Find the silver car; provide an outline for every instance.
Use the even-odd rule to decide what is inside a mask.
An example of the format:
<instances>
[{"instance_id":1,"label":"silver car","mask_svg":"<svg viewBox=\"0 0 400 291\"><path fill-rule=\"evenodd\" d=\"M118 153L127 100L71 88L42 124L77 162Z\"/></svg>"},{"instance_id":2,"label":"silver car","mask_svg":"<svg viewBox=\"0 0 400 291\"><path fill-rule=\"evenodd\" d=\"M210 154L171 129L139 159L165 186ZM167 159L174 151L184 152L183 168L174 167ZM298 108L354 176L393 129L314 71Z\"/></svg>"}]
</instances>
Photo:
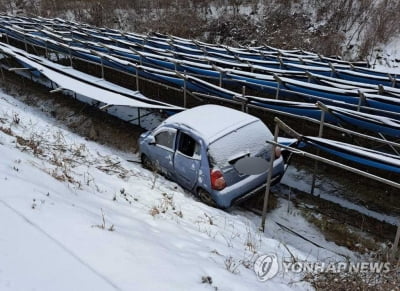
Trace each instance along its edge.
<instances>
[{"instance_id":1,"label":"silver car","mask_svg":"<svg viewBox=\"0 0 400 291\"><path fill-rule=\"evenodd\" d=\"M260 119L246 113L225 107L214 105L203 105L176 114L168 118L155 129L142 134L139 139L139 149L142 162L145 167L155 169L195 194L205 203L214 207L227 208L235 203L245 199L264 187L267 179L267 170L251 175L241 172L236 166L241 159L248 157L258 157L269 162L272 146L265 141L274 139L271 132ZM273 164L273 183L279 182L284 172L284 163L278 147Z\"/></svg>"}]
</instances>

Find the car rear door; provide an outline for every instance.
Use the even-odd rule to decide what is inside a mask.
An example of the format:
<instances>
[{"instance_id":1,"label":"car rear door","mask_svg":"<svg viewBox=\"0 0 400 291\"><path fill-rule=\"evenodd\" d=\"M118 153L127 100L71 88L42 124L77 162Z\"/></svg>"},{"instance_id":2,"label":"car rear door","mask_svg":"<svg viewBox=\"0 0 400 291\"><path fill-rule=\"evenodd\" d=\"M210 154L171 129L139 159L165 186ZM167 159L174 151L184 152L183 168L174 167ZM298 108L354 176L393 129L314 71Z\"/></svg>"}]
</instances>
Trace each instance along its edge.
<instances>
[{"instance_id":1,"label":"car rear door","mask_svg":"<svg viewBox=\"0 0 400 291\"><path fill-rule=\"evenodd\" d=\"M200 144L191 136L185 132L179 131L177 141L177 145L174 160L174 168L176 176L177 181L184 187L188 189L192 189L196 183L198 178L199 171L201 164L201 151Z\"/></svg>"}]
</instances>

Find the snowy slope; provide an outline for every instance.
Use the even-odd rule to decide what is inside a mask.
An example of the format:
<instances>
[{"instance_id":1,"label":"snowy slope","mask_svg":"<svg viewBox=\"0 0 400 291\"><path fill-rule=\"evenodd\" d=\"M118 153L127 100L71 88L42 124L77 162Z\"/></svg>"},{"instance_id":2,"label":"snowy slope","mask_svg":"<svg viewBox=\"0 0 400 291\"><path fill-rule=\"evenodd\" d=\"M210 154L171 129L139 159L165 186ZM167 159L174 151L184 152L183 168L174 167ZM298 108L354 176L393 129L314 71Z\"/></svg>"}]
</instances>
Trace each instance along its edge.
<instances>
[{"instance_id":1,"label":"snowy slope","mask_svg":"<svg viewBox=\"0 0 400 291\"><path fill-rule=\"evenodd\" d=\"M286 213L286 207L269 214L266 235L257 231L261 218L250 213L235 209L230 213L207 207L182 190L175 184L144 170L137 164L125 162L126 158L135 159L132 154L119 152L86 140L69 132L47 116L30 108L4 93L0 93L0 229L0 290L214 290L266 290L310 289L309 285L299 280L299 274L281 274L266 282L258 282L252 267L255 259L261 254L272 252L277 253L278 257L290 257L287 247L296 257L309 260L339 258L333 251L353 255L348 251L324 240L319 232L308 224L296 213ZM278 221L299 231L302 235L309 236L327 249L319 248L279 229L273 221ZM202 277L210 276L213 282L202 283Z\"/></svg>"},{"instance_id":2,"label":"snowy slope","mask_svg":"<svg viewBox=\"0 0 400 291\"><path fill-rule=\"evenodd\" d=\"M371 65L375 69L393 74L400 75L400 35L396 36L398 37L393 37L387 44L381 45L376 48L372 54L370 61Z\"/></svg>"}]
</instances>

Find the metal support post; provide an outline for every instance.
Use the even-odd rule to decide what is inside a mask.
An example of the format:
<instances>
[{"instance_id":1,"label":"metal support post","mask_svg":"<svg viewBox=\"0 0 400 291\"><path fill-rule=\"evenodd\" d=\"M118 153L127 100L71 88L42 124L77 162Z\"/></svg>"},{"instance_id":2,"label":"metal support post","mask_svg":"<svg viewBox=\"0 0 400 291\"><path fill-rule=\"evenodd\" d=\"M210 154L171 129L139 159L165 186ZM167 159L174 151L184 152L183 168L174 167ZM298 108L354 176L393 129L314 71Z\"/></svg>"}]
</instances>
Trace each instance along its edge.
<instances>
[{"instance_id":1,"label":"metal support post","mask_svg":"<svg viewBox=\"0 0 400 291\"><path fill-rule=\"evenodd\" d=\"M270 159L267 182L266 188L264 196L263 210L262 213L262 220L260 229L264 232L265 228L266 215L268 204L269 195L271 184L272 177L273 165L275 158L276 145L278 137L279 131L279 125L277 122L275 126L274 137L274 144L272 144Z\"/></svg>"},{"instance_id":2,"label":"metal support post","mask_svg":"<svg viewBox=\"0 0 400 291\"><path fill-rule=\"evenodd\" d=\"M318 161L316 160L315 159L314 166L312 181L310 194L313 195L314 195L316 181L316 177L318 170ZM325 120L325 112L323 109L321 112L321 118L319 130L318 137L322 137L323 133L324 124ZM317 154L319 157L320 152L319 148L318 150L317 148Z\"/></svg>"}]
</instances>

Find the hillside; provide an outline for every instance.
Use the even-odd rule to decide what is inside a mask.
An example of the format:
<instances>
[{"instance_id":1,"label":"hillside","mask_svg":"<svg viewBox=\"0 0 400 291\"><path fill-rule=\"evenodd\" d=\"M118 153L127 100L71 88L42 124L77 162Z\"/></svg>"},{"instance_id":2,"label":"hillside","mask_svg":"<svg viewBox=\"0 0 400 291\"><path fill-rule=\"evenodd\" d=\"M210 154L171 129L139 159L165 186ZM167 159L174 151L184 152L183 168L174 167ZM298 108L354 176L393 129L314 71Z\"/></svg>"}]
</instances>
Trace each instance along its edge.
<instances>
[{"instance_id":1,"label":"hillside","mask_svg":"<svg viewBox=\"0 0 400 291\"><path fill-rule=\"evenodd\" d=\"M239 209L226 212L210 208L198 201L175 184L125 160L138 158L130 154L102 146L70 132L45 113L30 108L8 95L1 93L0 102L0 172L1 178L0 213L1 219L0 250L0 290L160 290L209 290L213 286L215 290L302 289L311 288L299 279L299 274L284 274L264 283L258 281L253 270L254 260L261 254L273 252L279 257L293 257L297 259L318 260L342 258L329 250L352 256L350 252L325 241L320 233L295 212L286 214L286 203L268 216L267 231L265 235L258 231L260 217ZM275 222L292 226L327 249L320 248L280 228Z\"/></svg>"},{"instance_id":2,"label":"hillside","mask_svg":"<svg viewBox=\"0 0 400 291\"><path fill-rule=\"evenodd\" d=\"M40 0L33 1L15 0L0 0L0 11L16 15L55 17L91 24L96 26L113 28L141 33L160 32L187 38L193 38L212 43L221 43L235 46L242 45L268 45L284 49L301 49L314 51L323 55L337 55L348 60L368 59L371 64L379 63L386 67L399 66L399 53L387 55L384 48L400 37L400 29L397 24L400 12L400 2L393 0L339 0L334 2L303 0L275 0L271 1L251 0L216 0L196 1L192 0L160 1L138 1L116 0L81 1L71 0L60 1Z\"/></svg>"}]
</instances>

